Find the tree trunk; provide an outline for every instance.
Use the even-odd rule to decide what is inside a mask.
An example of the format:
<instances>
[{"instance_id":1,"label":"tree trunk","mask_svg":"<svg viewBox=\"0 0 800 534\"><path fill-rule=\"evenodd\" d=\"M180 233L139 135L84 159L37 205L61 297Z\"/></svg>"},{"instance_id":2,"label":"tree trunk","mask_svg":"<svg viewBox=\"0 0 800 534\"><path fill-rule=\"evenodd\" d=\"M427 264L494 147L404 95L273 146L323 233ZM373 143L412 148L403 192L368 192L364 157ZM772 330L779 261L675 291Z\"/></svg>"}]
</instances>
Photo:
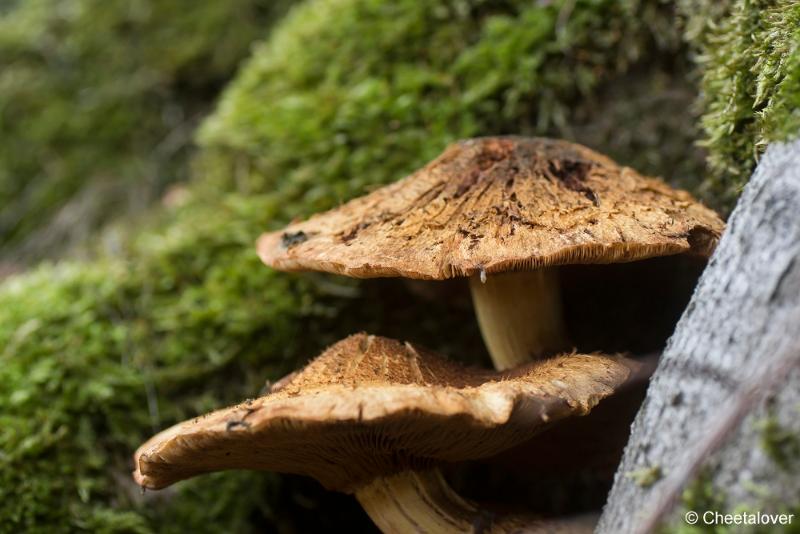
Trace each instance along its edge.
<instances>
[{"instance_id":1,"label":"tree trunk","mask_svg":"<svg viewBox=\"0 0 800 534\"><path fill-rule=\"evenodd\" d=\"M685 513L695 507L702 526L704 509L728 511L745 506L754 512L800 507L800 420L800 195L800 141L770 146L733 212L726 231L664 353L638 416L597 531L608 534L650 532L663 520L674 525L683 525ZM674 510L675 501L690 481L706 490L692 494L706 497L692 502L687 491L681 512ZM796 515L793 526L800 524Z\"/></svg>"}]
</instances>

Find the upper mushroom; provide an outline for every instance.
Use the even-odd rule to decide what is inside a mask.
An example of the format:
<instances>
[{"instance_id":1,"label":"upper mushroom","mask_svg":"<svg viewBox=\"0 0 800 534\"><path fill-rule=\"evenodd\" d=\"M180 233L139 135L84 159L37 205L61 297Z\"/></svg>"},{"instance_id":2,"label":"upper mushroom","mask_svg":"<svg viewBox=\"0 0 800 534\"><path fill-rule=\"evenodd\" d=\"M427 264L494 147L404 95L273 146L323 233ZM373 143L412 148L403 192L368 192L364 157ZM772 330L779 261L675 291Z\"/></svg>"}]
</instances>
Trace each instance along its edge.
<instances>
[{"instance_id":1,"label":"upper mushroom","mask_svg":"<svg viewBox=\"0 0 800 534\"><path fill-rule=\"evenodd\" d=\"M405 179L278 232L265 234L259 239L258 252L265 264L284 270L318 270L358 277L400 276L421 279L441 279L469 275L474 306L484 340L496 368L503 369L567 350L573 346L564 320L558 270L561 265L621 263L683 253L709 257L724 227L720 218L683 191L673 189L660 180L644 176L580 145L546 138L496 137L463 141L450 146L439 158Z\"/></svg>"},{"instance_id":2,"label":"upper mushroom","mask_svg":"<svg viewBox=\"0 0 800 534\"><path fill-rule=\"evenodd\" d=\"M548 139L512 137L470 139L450 145L440 157L410 176L339 207L259 238L258 253L265 263L281 270L318 270L358 277L399 276L422 279L440 279L568 264L615 263L681 253L709 256L724 226L719 217L686 192L673 189L660 180L644 176L578 144Z\"/></svg>"}]
</instances>

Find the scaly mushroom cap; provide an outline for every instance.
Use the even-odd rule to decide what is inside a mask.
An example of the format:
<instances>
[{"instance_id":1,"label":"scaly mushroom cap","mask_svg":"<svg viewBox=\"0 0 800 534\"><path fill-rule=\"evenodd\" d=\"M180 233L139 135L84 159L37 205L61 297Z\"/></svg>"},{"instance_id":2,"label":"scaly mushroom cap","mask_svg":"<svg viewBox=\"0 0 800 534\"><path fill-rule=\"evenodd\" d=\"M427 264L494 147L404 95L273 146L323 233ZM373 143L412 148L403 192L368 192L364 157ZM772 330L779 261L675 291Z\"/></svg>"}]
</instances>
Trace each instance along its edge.
<instances>
[{"instance_id":1,"label":"scaly mushroom cap","mask_svg":"<svg viewBox=\"0 0 800 534\"><path fill-rule=\"evenodd\" d=\"M317 270L363 278L393 276L423 279L438 279L566 264L615 263L685 252L709 256L724 227L719 217L684 191L675 190L657 179L644 176L578 144L540 138L500 137L468 140L452 144L440 157L409 177L278 232L262 235L257 248L264 263L282 271Z\"/></svg>"},{"instance_id":2,"label":"scaly mushroom cap","mask_svg":"<svg viewBox=\"0 0 800 534\"><path fill-rule=\"evenodd\" d=\"M357 334L335 344L298 373L290 375L266 396L184 422L155 435L136 452L134 479L144 487L158 489L194 475L225 469L252 469L301 474L316 478L327 488L350 492L382 475L388 475L408 469L426 469L438 462L475 459L492 455L525 440L551 422L570 415L584 414L625 381L636 364L619 357L573 354L527 365L506 373L465 368L424 349L385 338Z\"/></svg>"}]
</instances>

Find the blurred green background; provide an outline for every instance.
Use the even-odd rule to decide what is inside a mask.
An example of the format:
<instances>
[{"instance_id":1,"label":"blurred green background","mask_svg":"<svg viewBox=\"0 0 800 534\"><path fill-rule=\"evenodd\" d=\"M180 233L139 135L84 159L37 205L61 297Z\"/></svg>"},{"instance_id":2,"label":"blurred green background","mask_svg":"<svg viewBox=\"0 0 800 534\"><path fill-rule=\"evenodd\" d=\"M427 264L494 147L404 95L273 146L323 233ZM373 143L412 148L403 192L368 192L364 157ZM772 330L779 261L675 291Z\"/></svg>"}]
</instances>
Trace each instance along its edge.
<instances>
[{"instance_id":1,"label":"blurred green background","mask_svg":"<svg viewBox=\"0 0 800 534\"><path fill-rule=\"evenodd\" d=\"M643 172L661 176L727 213L768 141L784 139L800 128L800 5L790 0L663 1L657 0L229 0L0 0L0 279L0 510L0 532L252 532L301 532L347 521L356 531L370 526L351 498L325 493L311 480L250 473L223 473L199 478L162 492L141 494L130 479L132 450L152 433L176 421L257 394L263 385L301 364L334 340L359 330L418 340L464 359L475 359L476 332L458 326L472 320L469 307L441 310L392 283L362 283L318 275L294 276L269 271L256 258L252 244L259 234L399 178L436 156L449 142L467 136L509 133L561 137L581 142Z\"/></svg>"}]
</instances>

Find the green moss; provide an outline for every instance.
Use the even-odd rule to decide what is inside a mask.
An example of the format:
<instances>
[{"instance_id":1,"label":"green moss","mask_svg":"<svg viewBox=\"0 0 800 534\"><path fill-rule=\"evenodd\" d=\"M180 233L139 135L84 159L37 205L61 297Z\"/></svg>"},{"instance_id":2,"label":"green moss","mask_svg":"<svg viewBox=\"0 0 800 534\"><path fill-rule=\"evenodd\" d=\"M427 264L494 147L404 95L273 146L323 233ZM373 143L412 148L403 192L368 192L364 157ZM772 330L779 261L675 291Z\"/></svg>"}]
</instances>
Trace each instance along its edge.
<instances>
[{"instance_id":1,"label":"green moss","mask_svg":"<svg viewBox=\"0 0 800 534\"><path fill-rule=\"evenodd\" d=\"M778 504L771 502L768 495L752 503L733 505L726 503L725 492L719 488L714 486L710 479L710 472L704 472L685 490L682 496L682 508L675 513L676 518L670 524L659 529L660 534L730 534L746 532L752 534L771 534L775 533L794 534L800 531L797 523L800 512L800 503L782 503ZM703 514L708 511L717 512L721 514L754 514L763 513L793 515L792 524L784 525L719 525L707 524L702 520ZM688 511L698 512L700 520L693 524L689 524L684 518Z\"/></svg>"},{"instance_id":2,"label":"green moss","mask_svg":"<svg viewBox=\"0 0 800 534\"><path fill-rule=\"evenodd\" d=\"M0 150L0 248L6 262L51 255L71 241L80 241L100 223L123 212L138 210L158 196L168 184L186 178L186 163L194 127L256 37L262 35L269 21L283 11L288 0L235 0L230 2L87 0L28 0L9 5L0 15L0 130L4 134Z\"/></svg>"},{"instance_id":3,"label":"green moss","mask_svg":"<svg viewBox=\"0 0 800 534\"><path fill-rule=\"evenodd\" d=\"M783 140L796 135L800 129L800 11L800 5L791 0L732 0L725 2L682 2L683 10L688 18L688 38L698 49L698 60L702 73L703 144L709 149L710 174L706 186L712 195L719 197L730 207L751 173L759 156L769 142Z\"/></svg>"},{"instance_id":4,"label":"green moss","mask_svg":"<svg viewBox=\"0 0 800 534\"><path fill-rule=\"evenodd\" d=\"M759 422L759 429L761 432L761 443L762 447L771 460L777 465L785 470L796 470L800 464L800 433L795 429L790 428L783 424L774 413L770 413L766 418Z\"/></svg>"},{"instance_id":5,"label":"green moss","mask_svg":"<svg viewBox=\"0 0 800 534\"><path fill-rule=\"evenodd\" d=\"M697 183L697 166L676 170L680 162L691 162L691 121L674 119L690 117L685 104L693 98L677 89L670 94L679 102L658 102L660 90L676 89L671 74L682 66L678 32L671 25L670 10L658 2L488 2L339 0L332 2L310 2L298 7L269 41L260 46L223 97L217 112L204 124L200 137L208 158L218 158L208 175L215 187L235 188L244 192L279 189L297 201L303 214L330 207L332 199L346 199L372 186L396 179L434 158L449 142L462 137L503 133L550 135L580 140L645 170Z\"/></svg>"},{"instance_id":6,"label":"green moss","mask_svg":"<svg viewBox=\"0 0 800 534\"><path fill-rule=\"evenodd\" d=\"M262 267L252 249L252 237L272 214L270 198L225 198L212 210L192 205L174 217L167 232L144 233L127 253L130 260L103 260L95 263L45 267L6 282L0 294L0 477L0 530L50 531L58 524L61 530L136 531L185 531L193 525L200 529L246 531L268 521L276 512L269 507L279 489L279 479L242 474L188 483L166 496L140 496L130 479L130 454L147 435L173 422L258 393L266 380L277 378L336 338L357 329L348 316L370 328L366 305L358 293L346 299L308 278L281 276ZM289 518L302 516L295 502L284 509ZM311 501L318 490L311 486L301 488ZM319 512L320 522L331 514Z\"/></svg>"},{"instance_id":7,"label":"green moss","mask_svg":"<svg viewBox=\"0 0 800 534\"><path fill-rule=\"evenodd\" d=\"M655 483L663 478L663 472L660 466L653 466L646 468L644 468L626 473L626 477L631 479L638 485L646 488L651 486Z\"/></svg>"},{"instance_id":8,"label":"green moss","mask_svg":"<svg viewBox=\"0 0 800 534\"><path fill-rule=\"evenodd\" d=\"M800 517L800 502L785 502L785 498L778 499L766 484L751 484L747 489L751 497L747 503L729 503L724 490L712 483L713 470L709 469L700 474L682 494L682 508L675 513L677 518L667 527L661 530L664 534L696 534L705 533L724 534L738 532L767 533L778 532L793 533L800 532L798 521ZM761 445L767 455L778 468L791 474L796 471L800 461L800 436L781 422L769 406L767 416L756 424L760 434ZM782 526L767 525L742 527L734 525L704 525L701 520L697 525L690 525L681 519L687 511L695 511L702 515L703 511L717 511L723 514L752 513L794 514L793 524Z\"/></svg>"},{"instance_id":9,"label":"green moss","mask_svg":"<svg viewBox=\"0 0 800 534\"><path fill-rule=\"evenodd\" d=\"M713 534L721 532L718 527L707 525L700 521L695 524L689 524L683 518L685 513L691 511L701 514L708 510L717 510L722 512L726 509L725 494L713 485L708 471L703 471L691 482L681 495L681 508L676 514L678 518L658 529L659 534Z\"/></svg>"},{"instance_id":10,"label":"green moss","mask_svg":"<svg viewBox=\"0 0 800 534\"><path fill-rule=\"evenodd\" d=\"M357 330L417 340L464 359L476 359L480 344L468 300L433 303L390 280L360 283L317 275L289 276L262 268L252 247L258 233L399 177L436 155L446 143L459 137L492 133L540 133L577 138L647 170L672 174L686 155L692 137L682 96L668 105L646 93L676 86L675 73L683 73L682 54L668 7L657 1L620 3L616 1L539 2L316 0L299 7L256 52L203 129L204 152L195 162L196 182L187 205L162 214L109 257L86 263L45 266L5 282L0 294L0 531L316 531L345 517L355 531L368 524L351 499L322 493L314 482L248 473L224 473L183 483L165 492L140 495L129 478L131 451L153 432L174 422L257 393L262 386L316 354L326 344ZM683 178L692 184L692 164ZM646 121L637 110L651 110Z\"/></svg>"}]
</instances>

